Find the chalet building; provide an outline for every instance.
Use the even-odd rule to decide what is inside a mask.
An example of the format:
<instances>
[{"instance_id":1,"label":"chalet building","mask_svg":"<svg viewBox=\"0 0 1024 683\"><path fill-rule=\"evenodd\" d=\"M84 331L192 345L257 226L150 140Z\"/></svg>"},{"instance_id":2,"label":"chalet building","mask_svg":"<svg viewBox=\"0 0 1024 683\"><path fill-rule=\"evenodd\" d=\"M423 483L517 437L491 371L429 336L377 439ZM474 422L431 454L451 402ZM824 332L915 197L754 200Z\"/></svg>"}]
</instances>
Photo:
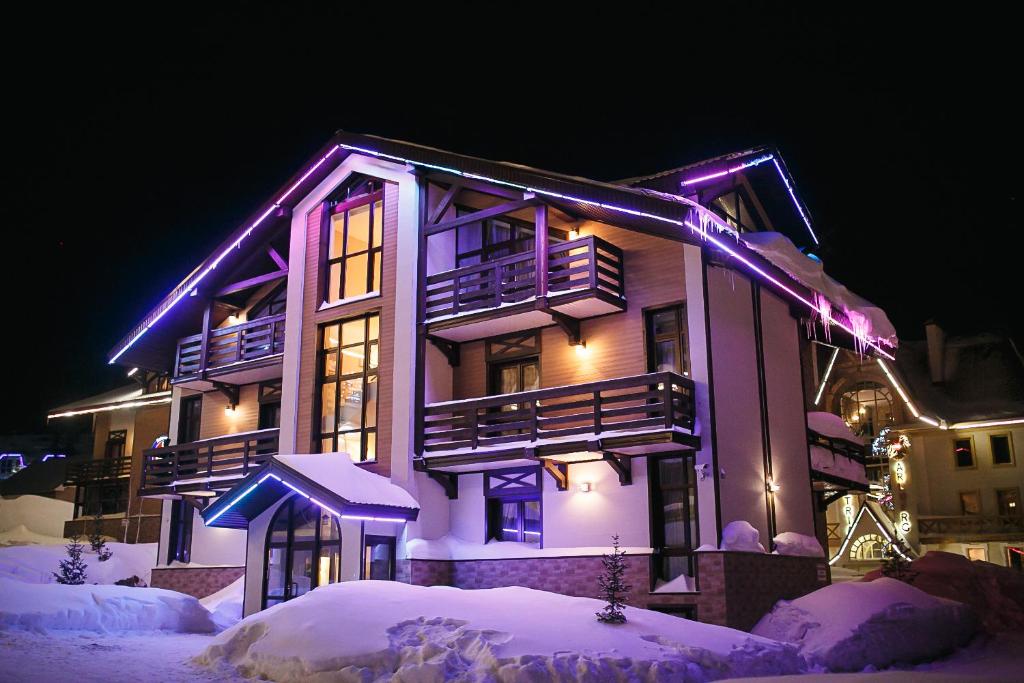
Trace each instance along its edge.
<instances>
[{"instance_id":1,"label":"chalet building","mask_svg":"<svg viewBox=\"0 0 1024 683\"><path fill-rule=\"evenodd\" d=\"M722 550L734 521L750 522L768 552L782 531L825 538L824 501L864 480L862 449L808 432L804 372L811 334L879 358L891 358L896 337L883 313L827 277L810 255L818 238L779 153L758 148L641 178L603 183L377 137L340 132L113 347L109 362L171 376L169 447L143 450L138 496L163 503L155 584L202 595L244 575L246 614L292 598L328 582L373 578L474 588L516 584L575 595L594 595L601 558L615 533L628 554L630 603L748 629L779 597L794 598L829 581L825 558ZM861 472L835 478L811 469L809 441L852 456Z\"/></svg>"},{"instance_id":2,"label":"chalet building","mask_svg":"<svg viewBox=\"0 0 1024 683\"><path fill-rule=\"evenodd\" d=\"M63 405L50 411L48 421L91 419L91 451L84 457L65 458L63 454L54 454L54 458L35 463L19 474L31 479L59 485L64 491L73 491L74 518L65 522L64 535L87 535L95 529L97 513L102 516L101 527L104 535L129 543L150 543L159 540L161 503L140 496L144 450L167 446L171 391L167 375L133 368L130 373L135 382L120 388Z\"/></svg>"},{"instance_id":3,"label":"chalet building","mask_svg":"<svg viewBox=\"0 0 1024 683\"><path fill-rule=\"evenodd\" d=\"M826 530L832 566L860 570L876 567L892 538L904 540L912 557L934 549L957 553L970 558L1021 569L1024 556L1024 513L1021 503L1024 469L1018 462L1015 449L1024 442L1024 361L1010 338L992 334L949 336L935 323L927 324L925 341L902 343L893 363L863 357L816 342L809 375L818 378L813 409L832 413L844 422L853 441L876 444L867 460L866 477L860 493L853 489L829 502Z\"/></svg>"}]
</instances>

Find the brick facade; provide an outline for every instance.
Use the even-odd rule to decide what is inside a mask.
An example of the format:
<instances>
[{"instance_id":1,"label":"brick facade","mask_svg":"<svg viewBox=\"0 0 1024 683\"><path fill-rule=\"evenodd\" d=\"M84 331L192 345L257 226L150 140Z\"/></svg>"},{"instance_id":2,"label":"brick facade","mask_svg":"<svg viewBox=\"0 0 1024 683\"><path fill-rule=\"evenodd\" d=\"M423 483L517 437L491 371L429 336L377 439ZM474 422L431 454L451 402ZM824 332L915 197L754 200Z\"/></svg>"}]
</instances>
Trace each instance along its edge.
<instances>
[{"instance_id":1,"label":"brick facade","mask_svg":"<svg viewBox=\"0 0 1024 683\"><path fill-rule=\"evenodd\" d=\"M174 567L156 568L152 570L151 586L175 591L202 598L212 594L229 585L245 574L245 567Z\"/></svg>"},{"instance_id":2,"label":"brick facade","mask_svg":"<svg viewBox=\"0 0 1024 683\"><path fill-rule=\"evenodd\" d=\"M670 611L693 609L698 620L748 631L779 599L794 599L828 583L827 562L822 558L795 557L755 553L723 552L705 552L698 555L699 592L693 593L651 593L651 564L648 555L627 555L625 581L631 587L625 602L633 606ZM490 560L402 560L398 563L397 580L416 585L447 585L468 589L520 586L579 597L595 597L602 566L600 556L525 558Z\"/></svg>"}]
</instances>

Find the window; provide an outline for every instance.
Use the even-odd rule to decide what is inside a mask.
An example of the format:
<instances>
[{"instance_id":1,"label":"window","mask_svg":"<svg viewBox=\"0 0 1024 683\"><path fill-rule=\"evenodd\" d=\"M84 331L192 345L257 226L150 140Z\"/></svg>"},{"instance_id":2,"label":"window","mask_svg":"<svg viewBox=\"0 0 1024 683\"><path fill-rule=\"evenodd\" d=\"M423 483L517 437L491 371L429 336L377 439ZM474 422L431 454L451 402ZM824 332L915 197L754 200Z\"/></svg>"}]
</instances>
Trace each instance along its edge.
<instances>
[{"instance_id":1,"label":"window","mask_svg":"<svg viewBox=\"0 0 1024 683\"><path fill-rule=\"evenodd\" d=\"M285 313L287 295L286 280L276 287L262 299L252 306L248 312L246 318L250 321Z\"/></svg>"},{"instance_id":2,"label":"window","mask_svg":"<svg viewBox=\"0 0 1024 683\"><path fill-rule=\"evenodd\" d=\"M257 429L279 428L281 411L281 380L271 382L266 382L259 385L258 393L259 411Z\"/></svg>"},{"instance_id":3,"label":"window","mask_svg":"<svg viewBox=\"0 0 1024 683\"><path fill-rule=\"evenodd\" d=\"M124 456L126 443L127 430L117 430L109 432L107 441L105 447L105 458L120 458Z\"/></svg>"},{"instance_id":4,"label":"window","mask_svg":"<svg viewBox=\"0 0 1024 683\"><path fill-rule=\"evenodd\" d=\"M362 579L371 580L395 580L396 539L393 537L365 535Z\"/></svg>"},{"instance_id":5,"label":"window","mask_svg":"<svg viewBox=\"0 0 1024 683\"><path fill-rule=\"evenodd\" d=\"M839 414L847 424L859 437L875 437L885 427L894 424L891 393L884 385L873 382L860 382L840 396Z\"/></svg>"},{"instance_id":6,"label":"window","mask_svg":"<svg viewBox=\"0 0 1024 683\"><path fill-rule=\"evenodd\" d=\"M648 348L648 372L672 372L685 376L689 375L686 310L685 305L679 305L646 312L646 317Z\"/></svg>"},{"instance_id":7,"label":"window","mask_svg":"<svg viewBox=\"0 0 1024 683\"><path fill-rule=\"evenodd\" d=\"M1024 571L1024 547L1018 546L1007 546L1006 550L1007 554L1007 566L1018 571Z\"/></svg>"},{"instance_id":8,"label":"window","mask_svg":"<svg viewBox=\"0 0 1024 683\"><path fill-rule=\"evenodd\" d=\"M329 303L380 291L383 220L383 187L381 181L369 180L351 186L346 190L347 197L327 202L327 209L329 217L326 262L327 282L324 300Z\"/></svg>"},{"instance_id":9,"label":"window","mask_svg":"<svg viewBox=\"0 0 1024 683\"><path fill-rule=\"evenodd\" d=\"M749 209L745 194L742 190L735 190L722 195L711 201L709 206L710 210L727 222L730 226L741 232L758 231L760 223Z\"/></svg>"},{"instance_id":10,"label":"window","mask_svg":"<svg viewBox=\"0 0 1024 683\"><path fill-rule=\"evenodd\" d=\"M956 468L971 468L975 466L973 451L973 445L971 437L970 438L955 439L953 444L954 448L955 464Z\"/></svg>"},{"instance_id":11,"label":"window","mask_svg":"<svg viewBox=\"0 0 1024 683\"><path fill-rule=\"evenodd\" d=\"M522 542L539 544L542 536L541 519L541 503L539 494L522 495L488 499L488 540Z\"/></svg>"},{"instance_id":12,"label":"window","mask_svg":"<svg viewBox=\"0 0 1024 683\"><path fill-rule=\"evenodd\" d=\"M302 595L319 586L337 582L340 578L341 546L340 532L336 519L308 500L296 495L281 505L275 514L268 531L263 599L264 608Z\"/></svg>"},{"instance_id":13,"label":"window","mask_svg":"<svg viewBox=\"0 0 1024 683\"><path fill-rule=\"evenodd\" d=\"M966 556L973 561L983 561L987 562L988 558L987 553L987 548L983 545L978 547L966 547Z\"/></svg>"},{"instance_id":14,"label":"window","mask_svg":"<svg viewBox=\"0 0 1024 683\"><path fill-rule=\"evenodd\" d=\"M178 435L177 444L192 443L200 438L200 430L202 406L202 394L186 396L181 399L179 407Z\"/></svg>"},{"instance_id":15,"label":"window","mask_svg":"<svg viewBox=\"0 0 1024 683\"><path fill-rule=\"evenodd\" d=\"M172 500L171 517L169 533L168 552L167 563L175 562L188 563L190 559L190 554L194 514L194 507L182 500Z\"/></svg>"},{"instance_id":16,"label":"window","mask_svg":"<svg viewBox=\"0 0 1024 683\"><path fill-rule=\"evenodd\" d=\"M851 560L868 561L884 559L884 552L887 544L881 536L877 534L866 534L858 538L852 544L849 556Z\"/></svg>"},{"instance_id":17,"label":"window","mask_svg":"<svg viewBox=\"0 0 1024 683\"><path fill-rule=\"evenodd\" d=\"M997 489L996 491L998 514L1002 516L1017 516L1021 514L1022 510L1020 504L1020 492L1018 488L1007 488L1005 489Z\"/></svg>"},{"instance_id":18,"label":"window","mask_svg":"<svg viewBox=\"0 0 1024 683\"><path fill-rule=\"evenodd\" d=\"M1009 434L1004 434L1000 435L990 435L990 443L993 465L1009 465L1013 464L1013 456L1011 439Z\"/></svg>"},{"instance_id":19,"label":"window","mask_svg":"<svg viewBox=\"0 0 1024 683\"><path fill-rule=\"evenodd\" d=\"M980 492L976 491L963 491L959 493L961 509L963 515L980 515L982 510Z\"/></svg>"},{"instance_id":20,"label":"window","mask_svg":"<svg viewBox=\"0 0 1024 683\"><path fill-rule=\"evenodd\" d=\"M321 452L345 452L356 462L376 460L377 411L380 315L372 314L366 316L326 325L320 328L320 354L318 362L318 418L316 423L314 448Z\"/></svg>"},{"instance_id":21,"label":"window","mask_svg":"<svg viewBox=\"0 0 1024 683\"><path fill-rule=\"evenodd\" d=\"M648 458L651 489L653 535L652 539L655 549L655 576L662 581L670 581L684 574L694 577L692 555L694 545L697 540L697 526L696 485L693 456L674 456L672 457Z\"/></svg>"}]
</instances>

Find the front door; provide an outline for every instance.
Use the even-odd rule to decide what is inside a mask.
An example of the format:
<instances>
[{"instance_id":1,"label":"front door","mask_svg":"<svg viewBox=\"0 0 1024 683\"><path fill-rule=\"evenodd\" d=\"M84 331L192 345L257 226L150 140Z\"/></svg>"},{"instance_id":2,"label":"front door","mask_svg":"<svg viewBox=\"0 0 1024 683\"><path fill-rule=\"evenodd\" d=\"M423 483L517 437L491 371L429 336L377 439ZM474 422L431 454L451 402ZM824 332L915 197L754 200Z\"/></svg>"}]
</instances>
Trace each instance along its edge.
<instances>
[{"instance_id":1,"label":"front door","mask_svg":"<svg viewBox=\"0 0 1024 683\"><path fill-rule=\"evenodd\" d=\"M339 528L335 519L308 500L294 496L279 508L272 521L267 540L263 603L264 608L298 597L321 585L337 582L340 577L340 558L341 544Z\"/></svg>"}]
</instances>

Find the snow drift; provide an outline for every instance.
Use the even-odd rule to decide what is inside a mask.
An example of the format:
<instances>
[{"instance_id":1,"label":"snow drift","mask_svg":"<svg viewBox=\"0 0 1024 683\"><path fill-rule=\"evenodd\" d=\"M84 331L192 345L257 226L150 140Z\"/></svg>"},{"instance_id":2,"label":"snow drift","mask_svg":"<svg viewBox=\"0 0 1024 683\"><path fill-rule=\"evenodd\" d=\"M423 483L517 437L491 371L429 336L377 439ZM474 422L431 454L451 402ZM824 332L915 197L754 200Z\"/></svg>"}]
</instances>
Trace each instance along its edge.
<instances>
[{"instance_id":1,"label":"snow drift","mask_svg":"<svg viewBox=\"0 0 1024 683\"><path fill-rule=\"evenodd\" d=\"M602 680L699 681L741 676L798 673L803 663L793 647L729 629L635 608L626 608L626 625L599 624L594 615L604 604L595 599L570 597L518 587L477 590L413 586L396 582L358 581L322 586L304 596L250 616L218 637L195 661L210 667L229 663L246 677L263 677L282 682L385 681L400 676L402 680Z\"/></svg>"},{"instance_id":2,"label":"snow drift","mask_svg":"<svg viewBox=\"0 0 1024 683\"><path fill-rule=\"evenodd\" d=\"M71 502L32 495L21 495L8 498L0 498L0 531L8 531L23 525L32 532L46 536L62 538L64 531L64 522L73 518L74 506Z\"/></svg>"},{"instance_id":3,"label":"snow drift","mask_svg":"<svg viewBox=\"0 0 1024 683\"><path fill-rule=\"evenodd\" d=\"M983 628L990 633L1010 631L1024 631L1024 576L1014 570L985 562L971 560L961 555L938 551L930 551L910 564L908 581L916 588L935 596L959 601L971 606L981 619ZM866 575L865 580L873 580L882 574L877 570Z\"/></svg>"},{"instance_id":4,"label":"snow drift","mask_svg":"<svg viewBox=\"0 0 1024 683\"><path fill-rule=\"evenodd\" d=\"M21 628L41 632L48 630L134 631L163 630L194 633L212 633L216 628L209 612L193 597L167 590L152 588L133 588L122 586L78 585L39 585L0 579L0 628Z\"/></svg>"},{"instance_id":5,"label":"snow drift","mask_svg":"<svg viewBox=\"0 0 1024 683\"><path fill-rule=\"evenodd\" d=\"M200 599L200 604L211 612L214 621L219 629L225 629L242 619L244 596L244 575L227 586L212 594Z\"/></svg>"},{"instance_id":6,"label":"snow drift","mask_svg":"<svg viewBox=\"0 0 1024 683\"><path fill-rule=\"evenodd\" d=\"M819 541L814 537L794 532L782 532L773 539L777 553L781 555L816 557L824 557L825 553Z\"/></svg>"},{"instance_id":7,"label":"snow drift","mask_svg":"<svg viewBox=\"0 0 1024 683\"><path fill-rule=\"evenodd\" d=\"M105 544L115 554L108 560L101 563L86 541L82 560L87 564L87 584L109 584L133 576L139 576L146 584L150 584L151 570L156 562L157 543L127 544L112 542ZM55 582L52 573L58 570L59 561L67 558L64 544L56 543L49 545L24 545L0 547L0 577L26 583L44 584Z\"/></svg>"},{"instance_id":8,"label":"snow drift","mask_svg":"<svg viewBox=\"0 0 1024 683\"><path fill-rule=\"evenodd\" d=\"M870 582L851 582L831 585L794 600L778 602L770 613L761 619L751 632L756 635L796 645L809 663L835 671L859 671L869 666L880 668L892 665L933 659L969 641L976 631L977 622L970 608L962 604L933 596L895 579L883 578Z\"/></svg>"},{"instance_id":9,"label":"snow drift","mask_svg":"<svg viewBox=\"0 0 1024 683\"><path fill-rule=\"evenodd\" d=\"M738 520L728 523L722 530L722 538L720 549L727 551L739 551L765 553L765 549L759 541L759 531L747 521Z\"/></svg>"}]
</instances>

